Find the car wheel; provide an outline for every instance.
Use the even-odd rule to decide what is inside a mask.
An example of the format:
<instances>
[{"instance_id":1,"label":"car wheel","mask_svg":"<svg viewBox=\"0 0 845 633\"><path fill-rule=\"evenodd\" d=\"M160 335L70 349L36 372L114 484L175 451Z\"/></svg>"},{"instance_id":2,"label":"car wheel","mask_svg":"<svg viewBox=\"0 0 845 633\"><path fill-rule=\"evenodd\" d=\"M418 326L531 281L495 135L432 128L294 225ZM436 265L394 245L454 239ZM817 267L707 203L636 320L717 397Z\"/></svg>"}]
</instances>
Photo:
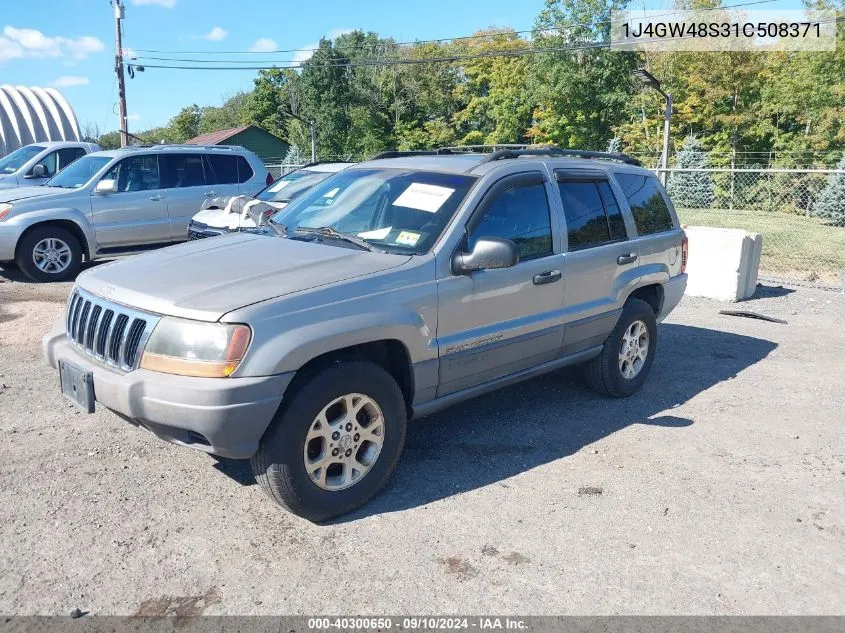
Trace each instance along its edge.
<instances>
[{"instance_id":1,"label":"car wheel","mask_svg":"<svg viewBox=\"0 0 845 633\"><path fill-rule=\"evenodd\" d=\"M642 300L631 298L626 303L617 324L605 341L601 354L586 363L584 368L586 381L591 388L605 395L613 397L623 397L631 395L640 389L647 376L654 358L657 340L656 318L652 307Z\"/></svg>"},{"instance_id":2,"label":"car wheel","mask_svg":"<svg viewBox=\"0 0 845 633\"><path fill-rule=\"evenodd\" d=\"M366 503L384 487L395 468L404 444L407 423L405 403L397 383L388 372L372 362L353 360L334 364L290 387L296 389L292 398L282 404L251 462L256 479L271 498L293 513L315 522L324 521L348 512Z\"/></svg>"},{"instance_id":3,"label":"car wheel","mask_svg":"<svg viewBox=\"0 0 845 633\"><path fill-rule=\"evenodd\" d=\"M63 281L76 277L80 269L82 258L82 248L76 237L68 231L58 226L45 226L36 228L25 234L17 249L16 263L22 272L33 281L40 282Z\"/></svg>"}]
</instances>

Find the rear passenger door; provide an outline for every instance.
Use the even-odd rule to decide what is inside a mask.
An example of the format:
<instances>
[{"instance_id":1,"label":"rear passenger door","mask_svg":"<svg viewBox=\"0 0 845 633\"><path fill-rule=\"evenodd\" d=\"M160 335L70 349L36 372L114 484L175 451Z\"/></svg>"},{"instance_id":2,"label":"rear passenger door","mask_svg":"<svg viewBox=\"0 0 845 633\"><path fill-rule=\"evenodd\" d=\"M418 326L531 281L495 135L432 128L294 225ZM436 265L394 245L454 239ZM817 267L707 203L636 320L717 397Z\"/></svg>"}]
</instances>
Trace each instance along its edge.
<instances>
[{"instance_id":1,"label":"rear passenger door","mask_svg":"<svg viewBox=\"0 0 845 633\"><path fill-rule=\"evenodd\" d=\"M167 191L167 209L170 220L171 241L182 241L187 239L187 227L190 220L200 209L205 199L218 195L213 183L214 179L202 153L169 154L160 155L163 183Z\"/></svg>"},{"instance_id":2,"label":"rear passenger door","mask_svg":"<svg viewBox=\"0 0 845 633\"><path fill-rule=\"evenodd\" d=\"M614 326L621 308L618 297L621 291L635 275L639 255L636 243L630 239L623 213L612 184L606 173L600 170L572 169L554 169L554 175L564 212L566 243L564 271L566 279L564 301L567 321L563 339L563 354L568 355L602 343Z\"/></svg>"}]
</instances>

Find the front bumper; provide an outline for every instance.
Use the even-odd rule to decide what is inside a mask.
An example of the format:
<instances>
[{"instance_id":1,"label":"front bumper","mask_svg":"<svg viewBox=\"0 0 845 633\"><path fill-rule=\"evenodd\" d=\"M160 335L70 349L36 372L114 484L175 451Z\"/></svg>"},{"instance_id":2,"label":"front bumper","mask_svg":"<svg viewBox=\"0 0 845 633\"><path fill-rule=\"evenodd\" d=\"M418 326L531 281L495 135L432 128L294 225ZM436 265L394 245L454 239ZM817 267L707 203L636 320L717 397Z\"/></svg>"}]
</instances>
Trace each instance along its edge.
<instances>
[{"instance_id":1,"label":"front bumper","mask_svg":"<svg viewBox=\"0 0 845 633\"><path fill-rule=\"evenodd\" d=\"M227 378L199 378L171 375L139 369L124 374L101 365L69 345L61 320L42 341L43 353L51 366L56 370L60 359L93 373L95 398L98 403L134 424L144 427L166 441L225 457L244 459L252 456L271 421L294 374L290 373L261 377Z\"/></svg>"},{"instance_id":2,"label":"front bumper","mask_svg":"<svg viewBox=\"0 0 845 633\"><path fill-rule=\"evenodd\" d=\"M15 252L18 241L22 232L22 228L14 224L10 224L0 220L0 261L11 261L15 259Z\"/></svg>"}]
</instances>

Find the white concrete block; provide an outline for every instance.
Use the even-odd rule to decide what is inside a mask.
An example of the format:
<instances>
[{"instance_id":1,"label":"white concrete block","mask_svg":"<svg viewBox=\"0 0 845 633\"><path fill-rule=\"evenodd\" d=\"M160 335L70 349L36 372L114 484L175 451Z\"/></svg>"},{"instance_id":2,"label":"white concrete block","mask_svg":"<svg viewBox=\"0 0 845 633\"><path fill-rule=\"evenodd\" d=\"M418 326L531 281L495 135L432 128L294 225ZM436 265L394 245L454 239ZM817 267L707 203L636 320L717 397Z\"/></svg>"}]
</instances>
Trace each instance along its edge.
<instances>
[{"instance_id":1,"label":"white concrete block","mask_svg":"<svg viewBox=\"0 0 845 633\"><path fill-rule=\"evenodd\" d=\"M687 267L688 279L686 294L730 301L737 301L751 297L756 290L762 245L762 235L738 229L730 229L707 227L684 227L689 241L689 251Z\"/></svg>"}]
</instances>

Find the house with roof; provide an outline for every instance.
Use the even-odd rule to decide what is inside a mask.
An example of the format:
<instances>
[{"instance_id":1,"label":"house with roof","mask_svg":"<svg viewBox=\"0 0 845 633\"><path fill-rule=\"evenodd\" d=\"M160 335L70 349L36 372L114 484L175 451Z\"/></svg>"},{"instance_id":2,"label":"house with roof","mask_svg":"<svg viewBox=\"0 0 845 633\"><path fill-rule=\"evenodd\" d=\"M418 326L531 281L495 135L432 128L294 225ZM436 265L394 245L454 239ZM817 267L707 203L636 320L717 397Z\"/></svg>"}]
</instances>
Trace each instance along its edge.
<instances>
[{"instance_id":1,"label":"house with roof","mask_svg":"<svg viewBox=\"0 0 845 633\"><path fill-rule=\"evenodd\" d=\"M282 161L288 152L289 145L286 141L256 125L248 125L218 131L201 135L186 141L187 144L204 145L234 145L241 146L255 153L266 163L277 163Z\"/></svg>"}]
</instances>

